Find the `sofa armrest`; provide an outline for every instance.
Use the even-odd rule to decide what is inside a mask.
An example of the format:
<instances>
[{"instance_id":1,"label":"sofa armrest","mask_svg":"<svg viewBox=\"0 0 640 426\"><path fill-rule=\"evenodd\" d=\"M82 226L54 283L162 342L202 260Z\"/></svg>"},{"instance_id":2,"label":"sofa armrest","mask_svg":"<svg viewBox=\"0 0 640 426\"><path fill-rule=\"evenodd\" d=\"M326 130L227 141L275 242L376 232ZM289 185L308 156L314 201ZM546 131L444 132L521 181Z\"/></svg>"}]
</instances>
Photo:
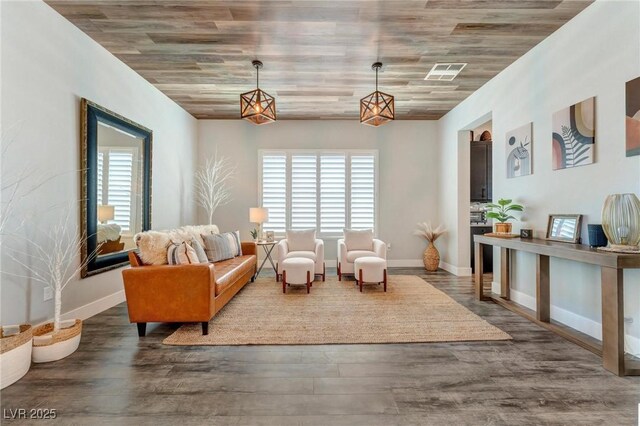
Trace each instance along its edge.
<instances>
[{"instance_id":1,"label":"sofa armrest","mask_svg":"<svg viewBox=\"0 0 640 426\"><path fill-rule=\"evenodd\" d=\"M180 321L185 322L196 322L207 321L214 315L215 279L215 265L210 264L143 266L126 269L122 272L130 322Z\"/></svg>"},{"instance_id":2,"label":"sofa armrest","mask_svg":"<svg viewBox=\"0 0 640 426\"><path fill-rule=\"evenodd\" d=\"M241 246L242 254L245 255L257 255L257 246L255 242L241 242Z\"/></svg>"},{"instance_id":3,"label":"sofa armrest","mask_svg":"<svg viewBox=\"0 0 640 426\"><path fill-rule=\"evenodd\" d=\"M316 265L321 266L324 264L324 241L321 239L317 239L316 238L315 243Z\"/></svg>"},{"instance_id":4,"label":"sofa armrest","mask_svg":"<svg viewBox=\"0 0 640 426\"><path fill-rule=\"evenodd\" d=\"M276 249L277 250L276 255L276 262L278 269L278 273L281 273L280 269L283 262L289 252L289 250L288 243L286 239L283 239L278 242Z\"/></svg>"},{"instance_id":5,"label":"sofa armrest","mask_svg":"<svg viewBox=\"0 0 640 426\"><path fill-rule=\"evenodd\" d=\"M377 255L379 257L383 259L387 259L387 248L386 244L382 241L378 239L374 239L373 242L373 250Z\"/></svg>"}]
</instances>

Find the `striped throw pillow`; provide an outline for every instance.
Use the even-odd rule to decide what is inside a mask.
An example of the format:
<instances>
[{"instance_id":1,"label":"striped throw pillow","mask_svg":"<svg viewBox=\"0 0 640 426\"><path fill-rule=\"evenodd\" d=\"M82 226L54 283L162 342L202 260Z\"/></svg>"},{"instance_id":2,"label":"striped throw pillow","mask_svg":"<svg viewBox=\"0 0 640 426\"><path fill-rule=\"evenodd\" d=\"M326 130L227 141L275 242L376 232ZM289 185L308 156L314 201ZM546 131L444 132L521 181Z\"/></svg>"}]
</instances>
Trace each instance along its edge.
<instances>
[{"instance_id":1,"label":"striped throw pillow","mask_svg":"<svg viewBox=\"0 0 640 426\"><path fill-rule=\"evenodd\" d=\"M187 242L183 242L179 244L170 244L167 251L167 260L169 265L197 264L200 263L197 256L196 252Z\"/></svg>"},{"instance_id":2,"label":"striped throw pillow","mask_svg":"<svg viewBox=\"0 0 640 426\"><path fill-rule=\"evenodd\" d=\"M241 247L239 237L239 231L229 232L220 234L202 235L205 245L205 251L208 259L212 262L216 262L242 255Z\"/></svg>"}]
</instances>

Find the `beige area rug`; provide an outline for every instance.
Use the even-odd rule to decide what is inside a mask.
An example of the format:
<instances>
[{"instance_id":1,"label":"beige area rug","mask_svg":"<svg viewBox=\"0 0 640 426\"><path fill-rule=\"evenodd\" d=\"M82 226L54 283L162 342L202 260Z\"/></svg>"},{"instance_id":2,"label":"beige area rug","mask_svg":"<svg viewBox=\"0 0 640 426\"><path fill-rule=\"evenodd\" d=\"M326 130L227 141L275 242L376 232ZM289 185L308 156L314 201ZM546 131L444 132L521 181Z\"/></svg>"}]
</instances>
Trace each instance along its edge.
<instances>
[{"instance_id":1,"label":"beige area rug","mask_svg":"<svg viewBox=\"0 0 640 426\"><path fill-rule=\"evenodd\" d=\"M362 294L358 291L353 280L339 282L336 277L327 277L327 282L315 281L308 295L305 286L289 286L286 294L282 294L282 285L273 279L259 279L254 283L247 284L210 322L208 336L202 336L200 324L185 324L162 342L168 345L259 345L388 343L476 341L487 340L509 340L511 336L487 322L417 276L390 275L387 293L383 292L383 285L365 285Z\"/></svg>"}]
</instances>

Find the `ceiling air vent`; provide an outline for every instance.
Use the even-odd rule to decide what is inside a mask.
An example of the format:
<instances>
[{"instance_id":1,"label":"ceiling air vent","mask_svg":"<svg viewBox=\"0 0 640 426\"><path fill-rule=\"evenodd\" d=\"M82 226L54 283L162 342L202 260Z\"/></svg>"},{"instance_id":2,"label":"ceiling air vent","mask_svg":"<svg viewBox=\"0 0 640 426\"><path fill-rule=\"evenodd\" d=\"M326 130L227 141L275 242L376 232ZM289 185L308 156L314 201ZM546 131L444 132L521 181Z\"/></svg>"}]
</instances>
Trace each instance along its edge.
<instances>
[{"instance_id":1,"label":"ceiling air vent","mask_svg":"<svg viewBox=\"0 0 640 426\"><path fill-rule=\"evenodd\" d=\"M434 80L445 81L452 81L462 70L467 64L465 63L436 63L424 79L432 81Z\"/></svg>"}]
</instances>

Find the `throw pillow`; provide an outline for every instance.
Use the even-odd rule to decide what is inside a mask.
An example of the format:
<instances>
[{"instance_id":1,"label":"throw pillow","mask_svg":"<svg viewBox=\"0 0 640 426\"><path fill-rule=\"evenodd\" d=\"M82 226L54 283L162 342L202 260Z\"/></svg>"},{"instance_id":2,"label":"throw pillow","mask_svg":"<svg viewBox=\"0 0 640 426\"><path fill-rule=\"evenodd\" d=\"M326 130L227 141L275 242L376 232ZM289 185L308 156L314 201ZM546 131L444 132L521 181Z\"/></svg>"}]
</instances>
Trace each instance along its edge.
<instances>
[{"instance_id":1,"label":"throw pillow","mask_svg":"<svg viewBox=\"0 0 640 426\"><path fill-rule=\"evenodd\" d=\"M139 250L139 254L140 258L145 265L160 265L167 264L167 248L171 243L171 239L167 233L155 231L146 231L135 235L134 239Z\"/></svg>"},{"instance_id":2,"label":"throw pillow","mask_svg":"<svg viewBox=\"0 0 640 426\"><path fill-rule=\"evenodd\" d=\"M373 251L373 230L354 230L344 229L344 234L345 244L348 251L358 250L362 250Z\"/></svg>"},{"instance_id":3,"label":"throw pillow","mask_svg":"<svg viewBox=\"0 0 640 426\"><path fill-rule=\"evenodd\" d=\"M190 245L184 242L177 244L171 244L167 251L167 260L169 265L197 264L200 263L197 256L196 252Z\"/></svg>"},{"instance_id":4,"label":"throw pillow","mask_svg":"<svg viewBox=\"0 0 640 426\"><path fill-rule=\"evenodd\" d=\"M241 254L241 250L239 242L239 231L231 232L219 234L204 234L202 235L205 245L205 250L208 260L212 262L217 262L223 260L230 259Z\"/></svg>"},{"instance_id":5,"label":"throw pillow","mask_svg":"<svg viewBox=\"0 0 640 426\"><path fill-rule=\"evenodd\" d=\"M298 231L288 230L286 232L286 238L289 249L289 251L315 251L316 229L310 229L308 230L302 230Z\"/></svg>"},{"instance_id":6,"label":"throw pillow","mask_svg":"<svg viewBox=\"0 0 640 426\"><path fill-rule=\"evenodd\" d=\"M199 239L193 238L191 241L191 246L194 250L200 263L207 263L208 259L204 248L202 244Z\"/></svg>"}]
</instances>

